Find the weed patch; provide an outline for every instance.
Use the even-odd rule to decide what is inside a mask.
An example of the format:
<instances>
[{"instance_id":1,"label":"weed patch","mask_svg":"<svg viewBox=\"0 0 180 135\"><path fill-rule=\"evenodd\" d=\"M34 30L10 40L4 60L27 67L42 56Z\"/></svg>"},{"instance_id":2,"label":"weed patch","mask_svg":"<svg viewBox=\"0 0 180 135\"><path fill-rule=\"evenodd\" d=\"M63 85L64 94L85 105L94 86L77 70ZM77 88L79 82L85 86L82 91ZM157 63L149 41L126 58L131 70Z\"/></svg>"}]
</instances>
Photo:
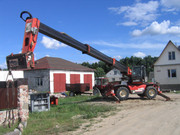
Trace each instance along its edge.
<instances>
[{"instance_id":1,"label":"weed patch","mask_svg":"<svg viewBox=\"0 0 180 135\"><path fill-rule=\"evenodd\" d=\"M89 104L91 100L92 101L97 99L97 97L89 96L76 96L78 97L63 98L59 99L59 104L56 106L51 106L51 110L46 112L44 112L30 113L30 117L28 120L28 125L26 129L25 129L23 133L24 135L29 134L51 134L62 133L68 131L72 131L80 127L85 120L87 119L91 120L93 118L103 115L107 112L109 112L115 110L115 107L101 104Z\"/></svg>"},{"instance_id":2,"label":"weed patch","mask_svg":"<svg viewBox=\"0 0 180 135\"><path fill-rule=\"evenodd\" d=\"M4 135L5 133L14 131L15 128L19 126L17 125L20 123L16 122L10 129L8 126L0 126L0 135Z\"/></svg>"}]
</instances>

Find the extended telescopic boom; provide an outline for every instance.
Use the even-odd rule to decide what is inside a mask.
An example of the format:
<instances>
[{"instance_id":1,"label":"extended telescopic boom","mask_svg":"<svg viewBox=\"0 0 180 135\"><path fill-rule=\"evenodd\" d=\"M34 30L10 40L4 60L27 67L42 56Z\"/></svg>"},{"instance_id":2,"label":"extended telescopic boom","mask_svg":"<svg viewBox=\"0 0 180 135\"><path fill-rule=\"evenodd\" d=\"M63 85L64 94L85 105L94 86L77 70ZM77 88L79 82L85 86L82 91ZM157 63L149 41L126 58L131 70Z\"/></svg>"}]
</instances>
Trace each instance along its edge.
<instances>
[{"instance_id":1,"label":"extended telescopic boom","mask_svg":"<svg viewBox=\"0 0 180 135\"><path fill-rule=\"evenodd\" d=\"M39 21L37 18L33 18L32 16L29 12L25 11L23 11L20 16L26 23L24 38L23 46L22 50L22 54L18 54L14 55L12 54L8 56L7 55L7 59L8 69L12 69L29 68L33 68L35 64L34 63L34 57L33 52L36 45L37 38L38 32L39 32L50 37L66 44L78 50L83 51L81 52L89 55L95 58L104 62L109 65L114 67L120 70L121 73L128 74L129 70L126 66L122 65L119 61L115 60L115 59L108 56L95 49L87 44L84 44L76 40L65 33L63 32L59 32L48 26ZM23 18L23 14L27 14L30 16L25 19ZM24 59L21 59L21 57L23 54ZM16 57L16 61L12 59ZM26 62L26 63L23 62L27 61Z\"/></svg>"}]
</instances>

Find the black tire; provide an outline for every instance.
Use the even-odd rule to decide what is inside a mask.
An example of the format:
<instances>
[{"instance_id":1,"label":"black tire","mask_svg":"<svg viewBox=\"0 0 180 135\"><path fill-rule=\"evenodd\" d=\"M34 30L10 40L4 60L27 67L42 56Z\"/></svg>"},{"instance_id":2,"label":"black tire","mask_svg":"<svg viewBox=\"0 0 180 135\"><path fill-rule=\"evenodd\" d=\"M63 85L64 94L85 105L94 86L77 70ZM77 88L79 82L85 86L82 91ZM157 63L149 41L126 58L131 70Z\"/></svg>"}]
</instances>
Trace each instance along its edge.
<instances>
[{"instance_id":1,"label":"black tire","mask_svg":"<svg viewBox=\"0 0 180 135\"><path fill-rule=\"evenodd\" d=\"M69 96L71 96L71 97L75 96L75 93L71 91L69 92Z\"/></svg>"},{"instance_id":2,"label":"black tire","mask_svg":"<svg viewBox=\"0 0 180 135\"><path fill-rule=\"evenodd\" d=\"M104 99L108 98L108 95L107 97L105 92L101 92L101 94Z\"/></svg>"},{"instance_id":3,"label":"black tire","mask_svg":"<svg viewBox=\"0 0 180 135\"><path fill-rule=\"evenodd\" d=\"M156 88L152 86L149 86L146 88L145 95L148 99L152 99L156 97L157 93L157 92Z\"/></svg>"},{"instance_id":4,"label":"black tire","mask_svg":"<svg viewBox=\"0 0 180 135\"><path fill-rule=\"evenodd\" d=\"M100 96L101 94L98 88L95 87L93 90L93 95L96 96Z\"/></svg>"},{"instance_id":5,"label":"black tire","mask_svg":"<svg viewBox=\"0 0 180 135\"><path fill-rule=\"evenodd\" d=\"M119 99L119 100L123 101L121 100L127 100L129 96L129 92L128 88L124 87L119 87L117 91L116 90L116 95Z\"/></svg>"},{"instance_id":6,"label":"black tire","mask_svg":"<svg viewBox=\"0 0 180 135\"><path fill-rule=\"evenodd\" d=\"M143 94L137 94L140 98L144 98L145 94L144 96L144 92Z\"/></svg>"},{"instance_id":7,"label":"black tire","mask_svg":"<svg viewBox=\"0 0 180 135\"><path fill-rule=\"evenodd\" d=\"M81 93L79 92L77 93L74 94L76 95L81 95Z\"/></svg>"}]
</instances>

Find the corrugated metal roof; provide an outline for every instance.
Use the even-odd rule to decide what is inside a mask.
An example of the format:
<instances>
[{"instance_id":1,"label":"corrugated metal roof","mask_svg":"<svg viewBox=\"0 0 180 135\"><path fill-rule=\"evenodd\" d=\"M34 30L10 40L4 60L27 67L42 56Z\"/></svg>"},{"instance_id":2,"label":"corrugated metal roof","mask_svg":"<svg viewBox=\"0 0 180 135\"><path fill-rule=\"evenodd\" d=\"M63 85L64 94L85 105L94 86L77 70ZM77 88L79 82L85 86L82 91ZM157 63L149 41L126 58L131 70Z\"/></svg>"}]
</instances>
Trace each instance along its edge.
<instances>
[{"instance_id":1,"label":"corrugated metal roof","mask_svg":"<svg viewBox=\"0 0 180 135\"><path fill-rule=\"evenodd\" d=\"M59 58L53 57L44 57L40 59L35 62L36 64L35 63L35 68L33 69L49 69L60 70L75 71L86 71L86 72L88 71L93 72L94 70L95 69L91 69L87 67L85 67L79 64L76 64L72 62Z\"/></svg>"}]
</instances>

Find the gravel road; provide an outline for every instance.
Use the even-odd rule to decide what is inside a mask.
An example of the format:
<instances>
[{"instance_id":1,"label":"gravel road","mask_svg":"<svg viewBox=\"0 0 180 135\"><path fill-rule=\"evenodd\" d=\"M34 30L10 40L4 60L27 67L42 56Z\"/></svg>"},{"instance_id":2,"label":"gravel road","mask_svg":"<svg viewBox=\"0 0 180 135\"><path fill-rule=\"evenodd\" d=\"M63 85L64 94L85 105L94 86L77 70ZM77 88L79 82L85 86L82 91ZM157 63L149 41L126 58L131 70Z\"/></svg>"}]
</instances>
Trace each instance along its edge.
<instances>
[{"instance_id":1,"label":"gravel road","mask_svg":"<svg viewBox=\"0 0 180 135\"><path fill-rule=\"evenodd\" d=\"M131 95L131 96L128 100L124 101L123 100L120 104L109 102L104 102L105 104L109 104L114 105L118 108L119 112L118 110L115 114L106 118L97 118L93 124L91 122L90 126L84 126L71 134L94 135L146 135L180 135L180 94L165 94L171 97L172 101L166 101L162 97L158 96L157 95L156 99L150 100L143 100L139 98L139 97L135 95Z\"/></svg>"}]
</instances>

